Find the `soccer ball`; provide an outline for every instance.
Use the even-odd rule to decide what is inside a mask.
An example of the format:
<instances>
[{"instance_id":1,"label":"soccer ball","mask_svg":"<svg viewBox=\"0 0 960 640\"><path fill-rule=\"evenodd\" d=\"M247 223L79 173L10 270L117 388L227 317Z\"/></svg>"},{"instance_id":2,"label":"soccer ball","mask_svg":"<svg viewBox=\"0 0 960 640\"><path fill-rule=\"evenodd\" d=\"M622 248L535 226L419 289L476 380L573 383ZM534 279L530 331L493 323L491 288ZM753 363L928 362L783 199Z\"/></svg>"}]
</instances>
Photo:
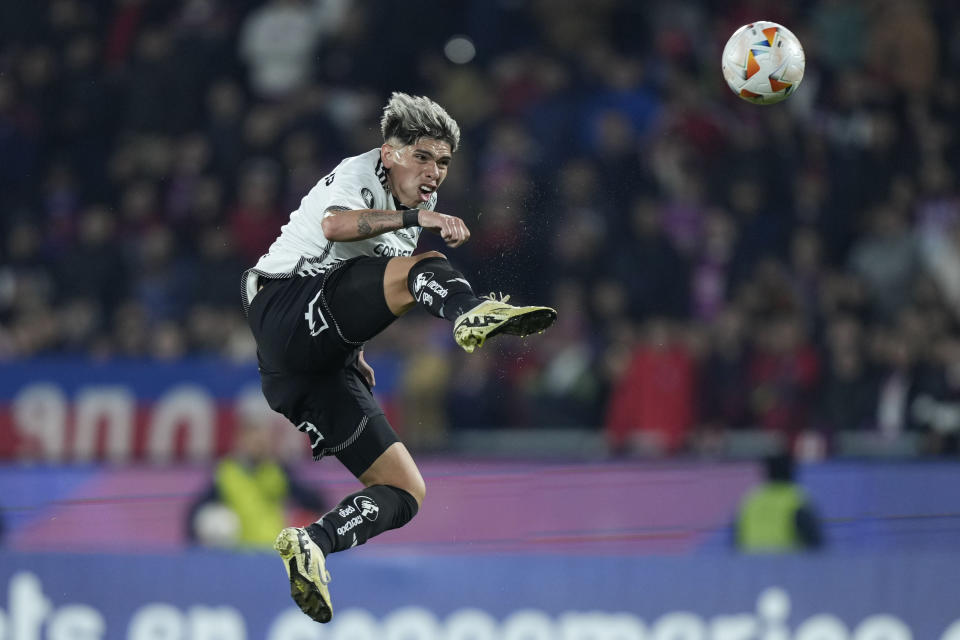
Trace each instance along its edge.
<instances>
[{"instance_id":1,"label":"soccer ball","mask_svg":"<svg viewBox=\"0 0 960 640\"><path fill-rule=\"evenodd\" d=\"M767 21L759 21L742 26L734 32L726 44L722 58L722 69L725 80L732 91L741 98L755 104L772 104L782 101L795 92L803 77L805 65L804 51L799 41L793 33L781 25Z\"/></svg>"}]
</instances>

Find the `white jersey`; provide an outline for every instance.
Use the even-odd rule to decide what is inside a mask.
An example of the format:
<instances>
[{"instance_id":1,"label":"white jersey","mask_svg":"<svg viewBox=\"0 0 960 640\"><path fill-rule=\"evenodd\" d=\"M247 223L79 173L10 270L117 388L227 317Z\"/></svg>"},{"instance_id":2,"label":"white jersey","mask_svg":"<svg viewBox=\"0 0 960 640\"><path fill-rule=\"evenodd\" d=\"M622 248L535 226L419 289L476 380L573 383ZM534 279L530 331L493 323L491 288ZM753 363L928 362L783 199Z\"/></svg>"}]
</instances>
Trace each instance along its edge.
<instances>
[{"instance_id":1,"label":"white jersey","mask_svg":"<svg viewBox=\"0 0 960 640\"><path fill-rule=\"evenodd\" d=\"M292 213L288 223L282 226L280 235L252 269L244 274L242 291L245 311L256 292L255 278L247 277L254 273L259 278L284 278L299 274L313 274L321 272L342 261L356 256L409 256L415 251L422 228L418 227L399 229L359 241L337 242L325 238L321 222L330 211L371 209L396 210L400 208L389 190L386 174L380 155L380 149L376 148L361 155L344 159L333 171L319 181L302 200L298 209ZM429 201L420 205L422 209L434 210L437 197L433 192Z\"/></svg>"}]
</instances>

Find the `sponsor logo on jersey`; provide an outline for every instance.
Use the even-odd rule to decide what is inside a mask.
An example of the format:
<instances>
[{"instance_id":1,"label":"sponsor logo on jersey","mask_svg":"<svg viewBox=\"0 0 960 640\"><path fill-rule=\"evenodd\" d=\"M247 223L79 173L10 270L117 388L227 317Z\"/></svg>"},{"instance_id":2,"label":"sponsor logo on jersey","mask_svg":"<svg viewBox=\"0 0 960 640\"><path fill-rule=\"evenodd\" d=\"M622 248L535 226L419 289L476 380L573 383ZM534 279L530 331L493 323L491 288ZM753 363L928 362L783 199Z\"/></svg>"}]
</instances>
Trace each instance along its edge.
<instances>
[{"instance_id":1,"label":"sponsor logo on jersey","mask_svg":"<svg viewBox=\"0 0 960 640\"><path fill-rule=\"evenodd\" d=\"M379 507L373 499L363 495L361 495L354 498L354 504L364 518L371 522L375 521L379 514Z\"/></svg>"},{"instance_id":2,"label":"sponsor logo on jersey","mask_svg":"<svg viewBox=\"0 0 960 640\"><path fill-rule=\"evenodd\" d=\"M405 256L409 256L413 254L412 250L402 249L390 246L382 243L377 243L374 249L374 254L378 256L392 257Z\"/></svg>"},{"instance_id":3,"label":"sponsor logo on jersey","mask_svg":"<svg viewBox=\"0 0 960 640\"><path fill-rule=\"evenodd\" d=\"M363 187L361 190L361 196L367 208L372 209L374 202L374 198L373 194L369 188Z\"/></svg>"},{"instance_id":4,"label":"sponsor logo on jersey","mask_svg":"<svg viewBox=\"0 0 960 640\"><path fill-rule=\"evenodd\" d=\"M328 328L327 322L321 310L319 301L322 291L321 289L317 294L308 304L305 316L311 336L317 336L322 332Z\"/></svg>"}]
</instances>

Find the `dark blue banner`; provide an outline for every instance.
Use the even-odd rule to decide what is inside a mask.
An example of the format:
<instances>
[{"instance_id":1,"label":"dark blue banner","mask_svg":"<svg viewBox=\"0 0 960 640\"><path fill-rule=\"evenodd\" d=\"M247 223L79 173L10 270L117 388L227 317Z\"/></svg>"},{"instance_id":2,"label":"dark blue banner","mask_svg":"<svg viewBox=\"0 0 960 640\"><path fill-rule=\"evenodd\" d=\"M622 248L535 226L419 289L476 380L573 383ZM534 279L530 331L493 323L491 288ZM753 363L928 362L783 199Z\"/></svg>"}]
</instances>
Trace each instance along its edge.
<instances>
[{"instance_id":1,"label":"dark blue banner","mask_svg":"<svg viewBox=\"0 0 960 640\"><path fill-rule=\"evenodd\" d=\"M296 640L319 639L358 640L769 640L960 640L960 598L956 590L960 554L821 555L804 557L739 557L443 556L403 555L384 557L359 549L330 559L335 616L331 625L316 625L291 606L283 565L270 554L187 553L168 556L54 555L0 554L0 602L8 603L0 616L0 638L16 640L120 639L137 640Z\"/></svg>"}]
</instances>

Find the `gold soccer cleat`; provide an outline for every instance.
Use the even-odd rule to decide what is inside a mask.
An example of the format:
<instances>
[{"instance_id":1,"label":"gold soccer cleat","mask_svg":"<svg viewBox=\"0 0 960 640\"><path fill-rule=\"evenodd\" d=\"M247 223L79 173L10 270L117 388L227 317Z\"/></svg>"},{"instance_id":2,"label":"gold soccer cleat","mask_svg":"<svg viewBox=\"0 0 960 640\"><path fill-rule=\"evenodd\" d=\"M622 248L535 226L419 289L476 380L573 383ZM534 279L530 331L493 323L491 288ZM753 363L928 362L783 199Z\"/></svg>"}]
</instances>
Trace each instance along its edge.
<instances>
[{"instance_id":1,"label":"gold soccer cleat","mask_svg":"<svg viewBox=\"0 0 960 640\"><path fill-rule=\"evenodd\" d=\"M330 575L325 568L325 559L320 549L310 538L304 528L289 527L282 530L274 543L274 547L283 560L290 580L292 598L304 613L319 623L325 623L331 620L333 612L329 591L327 586L330 581Z\"/></svg>"},{"instance_id":2,"label":"gold soccer cleat","mask_svg":"<svg viewBox=\"0 0 960 640\"><path fill-rule=\"evenodd\" d=\"M485 300L459 317L454 324L453 330L455 341L469 354L482 345L488 338L501 333L520 336L541 332L553 324L557 317L557 313L553 308L537 306L527 306L519 307L507 304L510 296L503 296L499 301L492 292Z\"/></svg>"}]
</instances>

